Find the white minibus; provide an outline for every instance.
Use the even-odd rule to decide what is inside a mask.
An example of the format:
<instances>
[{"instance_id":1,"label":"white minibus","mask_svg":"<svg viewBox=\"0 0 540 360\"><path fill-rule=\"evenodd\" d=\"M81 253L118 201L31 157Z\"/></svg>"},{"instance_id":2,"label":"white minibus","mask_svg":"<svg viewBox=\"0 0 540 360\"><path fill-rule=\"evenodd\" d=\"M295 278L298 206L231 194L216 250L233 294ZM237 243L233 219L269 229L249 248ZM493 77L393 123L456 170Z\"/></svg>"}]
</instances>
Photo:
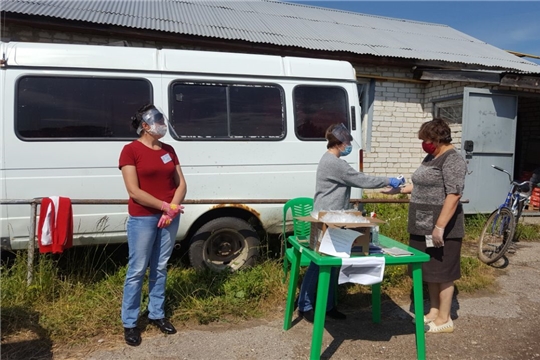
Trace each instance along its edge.
<instances>
[{"instance_id":1,"label":"white minibus","mask_svg":"<svg viewBox=\"0 0 540 360\"><path fill-rule=\"evenodd\" d=\"M236 269L253 264L259 253L261 233L281 233L283 199L314 195L315 173L319 159L326 150L324 132L331 123L344 123L359 143L362 137L358 91L354 68L346 61L219 52L106 46L10 42L1 44L0 93L1 97L0 156L0 192L3 200L63 196L73 199L128 199L118 164L119 155L123 146L137 137L129 119L145 103L153 103L167 115L171 126L163 141L174 146L186 178L188 203L182 216L177 242L189 251L191 263L195 268ZM74 246L125 242L127 205L73 205ZM2 250L27 249L30 224L30 206L5 204L0 207L0 235ZM359 169L361 154L360 150L346 158L354 168ZM360 189L353 189L352 198L361 198Z\"/></svg>"}]
</instances>

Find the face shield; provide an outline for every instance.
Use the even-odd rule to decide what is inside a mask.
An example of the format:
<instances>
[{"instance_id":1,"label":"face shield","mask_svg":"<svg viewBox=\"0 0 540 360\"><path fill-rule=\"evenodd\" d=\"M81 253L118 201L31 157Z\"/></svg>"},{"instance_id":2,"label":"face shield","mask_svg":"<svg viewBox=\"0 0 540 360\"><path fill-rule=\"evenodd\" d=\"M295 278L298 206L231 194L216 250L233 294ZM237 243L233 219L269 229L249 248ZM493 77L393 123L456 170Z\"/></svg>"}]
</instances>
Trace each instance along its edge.
<instances>
[{"instance_id":1,"label":"face shield","mask_svg":"<svg viewBox=\"0 0 540 360\"><path fill-rule=\"evenodd\" d=\"M333 135L341 142L347 146L352 146L352 149L359 150L360 146L354 139L347 128L346 128L344 124L341 123L332 130L332 135Z\"/></svg>"},{"instance_id":2,"label":"face shield","mask_svg":"<svg viewBox=\"0 0 540 360\"><path fill-rule=\"evenodd\" d=\"M142 121L137 130L137 134L140 135L143 129L142 126L143 122L147 124L150 128L148 131L149 134L156 136L162 137L166 134L167 130L167 120L163 113L156 109L148 109L142 116Z\"/></svg>"}]
</instances>

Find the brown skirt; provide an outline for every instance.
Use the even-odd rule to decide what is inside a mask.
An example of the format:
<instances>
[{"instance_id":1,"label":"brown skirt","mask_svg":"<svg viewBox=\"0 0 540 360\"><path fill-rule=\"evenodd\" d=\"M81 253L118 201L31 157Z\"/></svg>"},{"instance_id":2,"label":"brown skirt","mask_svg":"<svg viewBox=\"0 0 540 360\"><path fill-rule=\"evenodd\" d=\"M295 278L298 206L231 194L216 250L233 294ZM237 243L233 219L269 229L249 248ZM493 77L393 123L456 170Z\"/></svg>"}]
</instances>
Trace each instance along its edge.
<instances>
[{"instance_id":1,"label":"brown skirt","mask_svg":"<svg viewBox=\"0 0 540 360\"><path fill-rule=\"evenodd\" d=\"M426 248L425 236L411 234L409 244L412 247L430 255L430 260L422 265L422 270L423 280L426 282L441 283L455 281L461 277L460 266L460 259L462 240L461 238L445 239L443 247L437 248L434 247ZM409 275L411 270L409 267Z\"/></svg>"}]
</instances>

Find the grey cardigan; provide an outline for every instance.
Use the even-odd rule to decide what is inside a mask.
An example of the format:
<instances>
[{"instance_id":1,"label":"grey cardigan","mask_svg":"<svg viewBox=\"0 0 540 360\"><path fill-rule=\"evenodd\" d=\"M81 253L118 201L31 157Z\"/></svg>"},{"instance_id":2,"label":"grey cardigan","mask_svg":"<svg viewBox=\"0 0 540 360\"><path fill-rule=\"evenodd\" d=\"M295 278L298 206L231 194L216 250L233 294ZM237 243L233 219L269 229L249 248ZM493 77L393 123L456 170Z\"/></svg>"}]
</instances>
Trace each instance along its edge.
<instances>
[{"instance_id":1,"label":"grey cardigan","mask_svg":"<svg viewBox=\"0 0 540 360\"><path fill-rule=\"evenodd\" d=\"M350 197L351 187L366 188L381 188L386 186L390 183L387 177L379 177L366 175L353 169L345 160L341 159L327 151L322 157L318 165L316 179L316 189L314 197L314 211L329 210L342 210L351 208Z\"/></svg>"}]
</instances>

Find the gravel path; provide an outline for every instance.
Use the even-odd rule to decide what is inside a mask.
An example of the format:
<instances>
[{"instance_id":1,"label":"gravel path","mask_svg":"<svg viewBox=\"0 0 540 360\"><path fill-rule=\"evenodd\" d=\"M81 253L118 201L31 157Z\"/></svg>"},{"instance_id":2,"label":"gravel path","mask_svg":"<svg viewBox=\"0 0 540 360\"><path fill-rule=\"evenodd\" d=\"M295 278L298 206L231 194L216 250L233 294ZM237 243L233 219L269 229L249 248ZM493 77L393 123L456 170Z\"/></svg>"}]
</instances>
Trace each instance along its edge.
<instances>
[{"instance_id":1,"label":"gravel path","mask_svg":"<svg viewBox=\"0 0 540 360\"><path fill-rule=\"evenodd\" d=\"M540 348L538 332L540 328L540 242L524 242L518 244L516 253L509 256L508 266L502 269L498 281L499 289L494 293L471 296L457 295L453 305L453 316L456 329L453 334L426 334L427 359L540 359ZM121 337L100 342L94 348L54 352L54 359L77 359L96 360L131 359L138 360L197 359L245 359L262 360L305 359L309 358L312 325L293 318L293 327L287 332L282 330L283 309L278 309L274 315L264 320L247 321L240 324L215 324L180 330L178 334L168 336L155 332L143 333L143 343L135 348L124 345ZM383 304L382 324L372 324L370 309L346 308L342 309L349 317L343 322L327 320L324 333L322 359L416 359L414 328L411 322L410 303L398 303L386 300Z\"/></svg>"}]
</instances>

